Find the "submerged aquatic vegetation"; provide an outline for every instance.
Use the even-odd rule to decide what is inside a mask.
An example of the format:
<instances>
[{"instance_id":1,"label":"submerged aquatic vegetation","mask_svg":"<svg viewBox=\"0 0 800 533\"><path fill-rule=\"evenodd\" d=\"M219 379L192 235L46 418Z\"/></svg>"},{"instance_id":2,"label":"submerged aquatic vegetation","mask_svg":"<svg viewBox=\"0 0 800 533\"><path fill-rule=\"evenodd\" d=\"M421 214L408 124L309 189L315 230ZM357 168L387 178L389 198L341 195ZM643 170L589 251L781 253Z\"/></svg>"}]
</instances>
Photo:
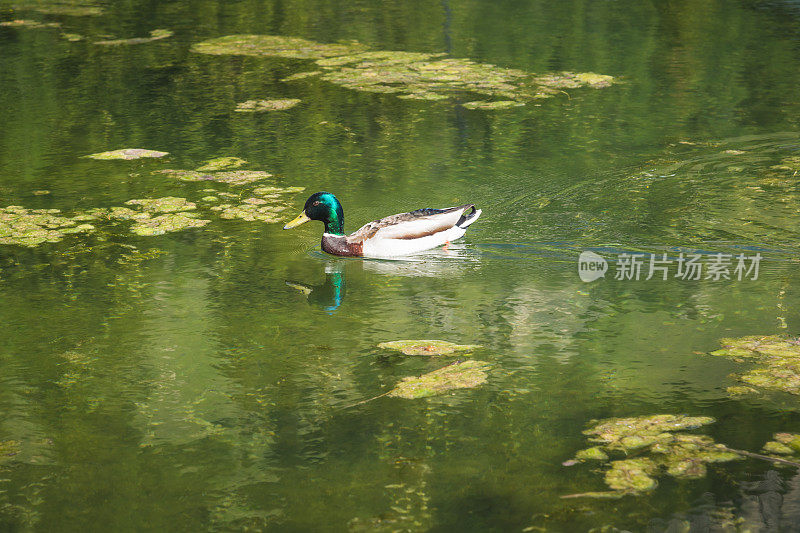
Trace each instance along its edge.
<instances>
[{"instance_id":1,"label":"submerged aquatic vegetation","mask_svg":"<svg viewBox=\"0 0 800 533\"><path fill-rule=\"evenodd\" d=\"M171 37L174 33L172 31L164 29L157 29L150 32L150 37L145 37L122 39L99 41L95 41L94 44L99 45L109 45L113 46L120 45L129 45L147 43Z\"/></svg>"},{"instance_id":2,"label":"submerged aquatic vegetation","mask_svg":"<svg viewBox=\"0 0 800 533\"><path fill-rule=\"evenodd\" d=\"M50 22L46 23L39 21L24 19L15 19L17 20L6 21L0 22L0 27L13 27L30 28L34 29L39 28L57 28L61 26L60 23L54 22Z\"/></svg>"},{"instance_id":3,"label":"submerged aquatic vegetation","mask_svg":"<svg viewBox=\"0 0 800 533\"><path fill-rule=\"evenodd\" d=\"M244 102L238 103L234 111L239 112L259 112L283 110L292 108L302 101L299 99L271 99L269 100L249 100Z\"/></svg>"},{"instance_id":4,"label":"submerged aquatic vegetation","mask_svg":"<svg viewBox=\"0 0 800 533\"><path fill-rule=\"evenodd\" d=\"M0 464L5 461L9 460L20 452L20 446L19 442L12 440L6 441L0 441Z\"/></svg>"},{"instance_id":5,"label":"submerged aquatic vegetation","mask_svg":"<svg viewBox=\"0 0 800 533\"><path fill-rule=\"evenodd\" d=\"M279 81L286 82L294 81L322 74L322 71L318 70L309 71L297 73L286 77Z\"/></svg>"},{"instance_id":6,"label":"submerged aquatic vegetation","mask_svg":"<svg viewBox=\"0 0 800 533\"><path fill-rule=\"evenodd\" d=\"M207 161L201 166L196 169L199 172L210 172L233 168L237 168L249 163L245 160L237 157L219 157Z\"/></svg>"},{"instance_id":7,"label":"submerged aquatic vegetation","mask_svg":"<svg viewBox=\"0 0 800 533\"><path fill-rule=\"evenodd\" d=\"M788 338L777 336L760 336L756 335L737 338L724 338L720 340L723 348L710 352L711 355L718 356L730 357L739 362L748 361L756 363L756 367L742 374L735 375L735 379L757 389L749 389L754 391L758 389L777 390L796 395L800 394L800 340L793 338ZM741 387L730 392L737 395L745 389Z\"/></svg>"},{"instance_id":8,"label":"submerged aquatic vegetation","mask_svg":"<svg viewBox=\"0 0 800 533\"><path fill-rule=\"evenodd\" d=\"M451 390L465 388L474 388L486 382L487 376L486 371L490 365L486 361L468 360L461 362L457 362L434 371L417 377L406 377L393 389L386 394L387 396L411 399L423 398L440 394Z\"/></svg>"},{"instance_id":9,"label":"submerged aquatic vegetation","mask_svg":"<svg viewBox=\"0 0 800 533\"><path fill-rule=\"evenodd\" d=\"M477 345L461 345L446 341L438 340L400 340L380 343L378 347L382 349L393 350L399 351L406 355L444 355L459 352L471 351L481 346Z\"/></svg>"},{"instance_id":10,"label":"submerged aquatic vegetation","mask_svg":"<svg viewBox=\"0 0 800 533\"><path fill-rule=\"evenodd\" d=\"M34 247L46 242L59 242L65 234L88 232L95 228L89 224L77 224L77 220L62 215L59 209L29 209L19 206L8 206L0 209L0 244Z\"/></svg>"},{"instance_id":11,"label":"submerged aquatic vegetation","mask_svg":"<svg viewBox=\"0 0 800 533\"><path fill-rule=\"evenodd\" d=\"M714 422L711 417L664 414L650 416L606 419L596 422L594 426L582 432L596 445L578 452L573 460L565 462L566 467L589 460L608 464L604 481L613 490L621 494L637 494L654 489L657 485L656 478L663 473L678 478L697 478L705 476L707 463L725 462L740 459L745 452L730 449L707 436L685 433L685 430L695 429ZM609 493L583 493L567 497L610 497ZM609 460L615 456L633 454L637 454L636 458L620 460Z\"/></svg>"},{"instance_id":12,"label":"submerged aquatic vegetation","mask_svg":"<svg viewBox=\"0 0 800 533\"><path fill-rule=\"evenodd\" d=\"M779 164L769 167L774 170L782 170L795 172L800 170L800 157L796 156L789 156L783 158Z\"/></svg>"},{"instance_id":13,"label":"submerged aquatic vegetation","mask_svg":"<svg viewBox=\"0 0 800 533\"><path fill-rule=\"evenodd\" d=\"M358 43L332 44L324 44L300 38L274 35L230 35L207 40L193 45L192 51L200 53L216 55L242 55L278 57L300 59L316 59L347 54L366 48Z\"/></svg>"},{"instance_id":14,"label":"submerged aquatic vegetation","mask_svg":"<svg viewBox=\"0 0 800 533\"><path fill-rule=\"evenodd\" d=\"M118 150L110 151L87 155L85 157L98 160L130 160L144 158L159 158L168 155L168 152L162 152L144 149L122 149Z\"/></svg>"},{"instance_id":15,"label":"submerged aquatic vegetation","mask_svg":"<svg viewBox=\"0 0 800 533\"><path fill-rule=\"evenodd\" d=\"M84 4L79 2L71 2L67 3L55 2L38 3L31 4L23 3L16 4L14 8L20 10L26 10L35 11L44 14L51 15L74 16L97 16L103 13L102 8L88 3Z\"/></svg>"},{"instance_id":16,"label":"submerged aquatic vegetation","mask_svg":"<svg viewBox=\"0 0 800 533\"><path fill-rule=\"evenodd\" d=\"M576 73L566 72L538 76L516 69L510 69L464 59L450 58L445 54L396 51L369 51L359 43L341 44L324 44L297 38L268 35L233 35L200 42L191 49L198 53L264 56L315 60L322 71L303 72L283 79L289 81L316 75L321 79L347 88L366 92L394 94L402 98L434 101L446 99L457 94L474 93L490 99L468 102L464 106L475 109L502 109L521 105L535 98L546 98L567 89L587 86L595 88L607 87L616 81L612 76L590 73ZM256 106L250 101L247 108L238 110L252 110L249 106Z\"/></svg>"}]
</instances>

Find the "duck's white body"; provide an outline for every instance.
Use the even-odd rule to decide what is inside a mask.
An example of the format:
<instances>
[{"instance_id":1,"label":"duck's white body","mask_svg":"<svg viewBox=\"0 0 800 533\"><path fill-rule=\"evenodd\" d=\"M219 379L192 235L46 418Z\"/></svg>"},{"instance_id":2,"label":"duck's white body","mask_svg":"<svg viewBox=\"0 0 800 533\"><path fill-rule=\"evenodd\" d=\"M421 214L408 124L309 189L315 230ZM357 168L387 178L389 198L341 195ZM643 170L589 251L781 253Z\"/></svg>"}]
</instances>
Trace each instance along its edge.
<instances>
[{"instance_id":1,"label":"duck's white body","mask_svg":"<svg viewBox=\"0 0 800 533\"><path fill-rule=\"evenodd\" d=\"M458 224L463 214L470 206L464 206L463 208L430 216L397 223L381 228L370 238L363 241L363 257L387 258L411 255L438 247L462 237L466 233L466 229L481 216L482 211L478 209L462 222ZM407 235L425 235L410 238Z\"/></svg>"}]
</instances>

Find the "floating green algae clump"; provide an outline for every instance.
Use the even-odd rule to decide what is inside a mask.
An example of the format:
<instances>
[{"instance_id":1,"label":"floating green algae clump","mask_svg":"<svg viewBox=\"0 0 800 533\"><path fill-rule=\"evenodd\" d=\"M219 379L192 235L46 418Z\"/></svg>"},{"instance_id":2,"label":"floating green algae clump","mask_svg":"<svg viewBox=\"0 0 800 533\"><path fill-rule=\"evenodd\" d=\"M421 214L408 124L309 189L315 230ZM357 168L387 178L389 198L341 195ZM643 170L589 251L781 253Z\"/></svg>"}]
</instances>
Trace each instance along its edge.
<instances>
[{"instance_id":1,"label":"floating green algae clump","mask_svg":"<svg viewBox=\"0 0 800 533\"><path fill-rule=\"evenodd\" d=\"M794 449L780 442L774 441L769 441L764 445L763 450L766 453L780 455L793 455L796 453Z\"/></svg>"},{"instance_id":2,"label":"floating green algae clump","mask_svg":"<svg viewBox=\"0 0 800 533\"><path fill-rule=\"evenodd\" d=\"M333 56L344 55L366 48L358 43L340 44L324 44L300 38L271 35L231 35L212 39L195 44L192 48L194 52L216 55L238 55L267 56L300 59L316 59Z\"/></svg>"},{"instance_id":3,"label":"floating green algae clump","mask_svg":"<svg viewBox=\"0 0 800 533\"><path fill-rule=\"evenodd\" d=\"M150 213L139 211L124 207L111 207L105 214L109 219L122 220L141 220L150 218Z\"/></svg>"},{"instance_id":4,"label":"floating green algae clump","mask_svg":"<svg viewBox=\"0 0 800 533\"><path fill-rule=\"evenodd\" d=\"M182 213L169 213L138 221L131 227L131 232L141 236L146 236L161 235L170 232L174 232L192 228L203 227L211 221L209 220L198 219L194 213Z\"/></svg>"},{"instance_id":5,"label":"floating green algae clump","mask_svg":"<svg viewBox=\"0 0 800 533\"><path fill-rule=\"evenodd\" d=\"M236 112L259 112L285 110L293 107L300 103L301 99L272 99L270 100L249 100L244 102L238 103L235 109Z\"/></svg>"},{"instance_id":6,"label":"floating green algae clump","mask_svg":"<svg viewBox=\"0 0 800 533\"><path fill-rule=\"evenodd\" d=\"M601 447L595 446L580 451L576 453L575 460L580 461L591 460L602 461L606 461L610 458L603 450Z\"/></svg>"},{"instance_id":7,"label":"floating green algae clump","mask_svg":"<svg viewBox=\"0 0 800 533\"><path fill-rule=\"evenodd\" d=\"M706 475L706 463L725 462L739 459L740 455L730 450L723 445L717 444L709 437L701 435L675 434L671 440L664 441L655 443L649 450L653 453L661 455L668 474L674 477L683 478L698 478Z\"/></svg>"},{"instance_id":8,"label":"floating green algae clump","mask_svg":"<svg viewBox=\"0 0 800 533\"><path fill-rule=\"evenodd\" d=\"M292 194L304 191L306 187L286 187L266 186L254 188L253 194L266 198L275 198L282 194Z\"/></svg>"},{"instance_id":9,"label":"floating green algae clump","mask_svg":"<svg viewBox=\"0 0 800 533\"><path fill-rule=\"evenodd\" d=\"M778 455L785 455L800 456L800 434L784 433L777 433L773 435L774 441L770 441L765 444L763 449L766 453Z\"/></svg>"},{"instance_id":10,"label":"floating green algae clump","mask_svg":"<svg viewBox=\"0 0 800 533\"><path fill-rule=\"evenodd\" d=\"M595 79L567 72L545 77L536 77L526 72L473 61L466 59L449 58L439 54L383 51L379 52L370 52L316 61L325 71L320 78L351 89L379 93L395 93L402 97L427 100L440 100L457 94L472 93L499 100L466 102L465 106L477 109L499 109L522 105L531 99L549 97L567 88L575 88L585 86L599 86L589 83ZM607 75L609 85L613 78Z\"/></svg>"},{"instance_id":11,"label":"floating green algae clump","mask_svg":"<svg viewBox=\"0 0 800 533\"><path fill-rule=\"evenodd\" d=\"M168 155L168 152L161 152L152 150L140 149L121 149L118 150L103 152L88 155L84 157L100 160L130 160L144 158L159 158Z\"/></svg>"},{"instance_id":12,"label":"floating green algae clump","mask_svg":"<svg viewBox=\"0 0 800 533\"><path fill-rule=\"evenodd\" d=\"M715 422L712 417L694 417L683 415L662 414L651 416L624 418L614 418L601 421L591 428L584 431L584 435L589 435L591 440L602 443L606 448L621 450L631 450L652 444L665 437L670 440L670 432L696 428Z\"/></svg>"},{"instance_id":13,"label":"floating green algae clump","mask_svg":"<svg viewBox=\"0 0 800 533\"><path fill-rule=\"evenodd\" d=\"M576 88L584 86L588 86L594 88L601 88L611 86L614 82L613 76L590 73L581 73L561 72L563 73L550 74L535 78L535 82L544 87L548 87L552 89L557 89Z\"/></svg>"},{"instance_id":14,"label":"floating green algae clump","mask_svg":"<svg viewBox=\"0 0 800 533\"><path fill-rule=\"evenodd\" d=\"M212 210L220 212L220 218L227 219L240 219L248 221L260 221L270 223L276 223L282 220L279 213L287 208L283 206L269 205L259 205L246 200L241 204L237 205L229 204L222 204L211 208Z\"/></svg>"},{"instance_id":15,"label":"floating green algae clump","mask_svg":"<svg viewBox=\"0 0 800 533\"><path fill-rule=\"evenodd\" d=\"M786 445L796 452L796 453L800 453L800 434L784 433L777 433L773 435L774 439L779 442Z\"/></svg>"},{"instance_id":16,"label":"floating green algae clump","mask_svg":"<svg viewBox=\"0 0 800 533\"><path fill-rule=\"evenodd\" d=\"M406 377L393 389L387 395L389 396L410 399L422 398L437 395L451 390L465 388L474 388L486 382L487 376L486 371L490 365L486 362L474 360L469 360L455 363L418 377Z\"/></svg>"},{"instance_id":17,"label":"floating green algae clump","mask_svg":"<svg viewBox=\"0 0 800 533\"><path fill-rule=\"evenodd\" d=\"M29 209L19 206L10 206L0 209L0 244L34 247L46 242L57 242L62 240L63 236L70 233L78 233L91 231L95 228L88 224L78 225L75 219L63 216L58 209Z\"/></svg>"},{"instance_id":18,"label":"floating green algae clump","mask_svg":"<svg viewBox=\"0 0 800 533\"><path fill-rule=\"evenodd\" d=\"M240 167L248 163L243 159L235 157L221 157L206 161L204 164L196 169L199 172L210 172Z\"/></svg>"},{"instance_id":19,"label":"floating green algae clump","mask_svg":"<svg viewBox=\"0 0 800 533\"><path fill-rule=\"evenodd\" d=\"M735 376L737 380L750 386L762 389L783 391L791 394L800 395L800 340L786 337L774 336L747 336L739 338L724 338L720 340L723 348L713 351L710 355L730 357L737 361L750 361L756 363L756 367L745 373Z\"/></svg>"},{"instance_id":20,"label":"floating green algae clump","mask_svg":"<svg viewBox=\"0 0 800 533\"><path fill-rule=\"evenodd\" d=\"M464 59L445 58L440 54L428 54L405 52L368 52L316 62L325 70L320 78L350 89L379 93L394 93L419 99L436 100L446 98L457 92L470 92L492 97L499 97L505 100L532 97L535 93L521 83L529 75L522 71L497 67L493 65L477 63Z\"/></svg>"},{"instance_id":21,"label":"floating green algae clump","mask_svg":"<svg viewBox=\"0 0 800 533\"><path fill-rule=\"evenodd\" d=\"M195 213L186 213L196 208L196 204L180 197L161 197L129 200L126 204L136 206L140 211L122 207L113 207L109 209L108 214L109 218L135 221L130 230L132 233L142 236L148 236L159 235L191 228L202 227L208 224L210 220L199 219Z\"/></svg>"},{"instance_id":22,"label":"floating green algae clump","mask_svg":"<svg viewBox=\"0 0 800 533\"><path fill-rule=\"evenodd\" d=\"M626 491L641 492L651 490L655 488L657 484L656 480L652 476L657 472L658 468L655 462L647 458L637 458L633 459L621 460L611 462L611 468L605 472L605 482L611 489L619 491Z\"/></svg>"},{"instance_id":23,"label":"floating green algae clump","mask_svg":"<svg viewBox=\"0 0 800 533\"><path fill-rule=\"evenodd\" d=\"M596 446L577 452L575 459L564 463L568 465L589 460L608 463L605 480L608 487L622 494L637 494L654 489L657 483L655 478L664 473L677 478L698 478L706 475L706 464L741 459L740 453L715 442L710 437L683 432L715 422L711 417L694 417L683 415L662 414L651 416L606 419L599 421L592 427L583 432ZM607 493L597 496L593 492L569 496L571 497L609 497ZM609 460L614 456L634 454L638 457L621 460Z\"/></svg>"},{"instance_id":24,"label":"floating green algae clump","mask_svg":"<svg viewBox=\"0 0 800 533\"><path fill-rule=\"evenodd\" d=\"M57 209L29 209L19 206L0 207L0 245L6 244L33 247L46 242L58 242L67 234L93 232L96 228L87 222L115 223L131 221L130 231L136 235L150 236L205 226L211 222L196 214L197 204L182 197L165 196L157 198L140 198L127 201L124 206L117 206L86 209L70 217L63 214ZM249 221L258 221L274 223L281 221L280 213L289 207L288 201L293 194L303 191L304 187L254 186L245 186L273 175L266 172L242 170L217 170L206 173L195 171L166 171L189 181L210 180L241 187L241 194L204 188L201 202L203 213L209 215L215 212L223 219L237 218ZM215 159L205 162L207 168L222 169L240 166L246 163L243 159L229 157ZM228 203L218 206L221 197Z\"/></svg>"},{"instance_id":25,"label":"floating green algae clump","mask_svg":"<svg viewBox=\"0 0 800 533\"><path fill-rule=\"evenodd\" d=\"M264 171L238 170L234 170L232 171L224 171L213 174L213 180L221 183L225 183L231 185L242 185L251 183L272 177L272 174Z\"/></svg>"},{"instance_id":26,"label":"floating green algae clump","mask_svg":"<svg viewBox=\"0 0 800 533\"><path fill-rule=\"evenodd\" d=\"M113 207L108 209L108 218L123 220L134 220L135 222L130 229L132 233L142 236L152 236L205 226L210 220L199 219L197 214L186 212L196 209L196 204L180 197L164 197L128 200L125 204L137 207L139 211L123 207Z\"/></svg>"},{"instance_id":27,"label":"floating green algae clump","mask_svg":"<svg viewBox=\"0 0 800 533\"><path fill-rule=\"evenodd\" d=\"M382 349L393 350L399 351L406 355L444 355L459 352L471 351L481 346L477 345L461 345L446 341L438 340L400 340L381 343L377 346Z\"/></svg>"},{"instance_id":28,"label":"floating green algae clump","mask_svg":"<svg viewBox=\"0 0 800 533\"><path fill-rule=\"evenodd\" d=\"M395 51L368 51L358 43L340 44L324 44L297 38L266 35L234 35L209 40L197 44L191 49L198 53L266 56L315 60L322 72L301 73L285 78L285 82L317 74L323 80L351 89L368 92L395 94L402 98L425 100L442 100L458 94L473 93L489 99L467 102L464 106L476 109L501 109L522 105L529 100L552 96L567 89L582 87L603 88L615 83L614 77L592 73L575 73L567 72L537 76L526 72L468 60L448 57L444 54Z\"/></svg>"},{"instance_id":29,"label":"floating green algae clump","mask_svg":"<svg viewBox=\"0 0 800 533\"><path fill-rule=\"evenodd\" d=\"M121 45L129 45L147 43L171 37L174 33L172 31L164 29L157 29L150 32L150 37L144 37L124 39L97 41L93 43L99 45L108 45L112 46Z\"/></svg>"},{"instance_id":30,"label":"floating green algae clump","mask_svg":"<svg viewBox=\"0 0 800 533\"><path fill-rule=\"evenodd\" d=\"M222 219L240 219L248 221L258 221L270 223L282 222L281 212L288 208L286 201L288 195L303 191L304 187L282 187L268 186L255 188L252 192L254 196L243 200L240 204L222 204L212 207L211 210L218 211ZM218 193L221 197L224 193Z\"/></svg>"},{"instance_id":31,"label":"floating green algae clump","mask_svg":"<svg viewBox=\"0 0 800 533\"><path fill-rule=\"evenodd\" d=\"M264 171L242 170L235 170L212 172L204 172L189 170L164 169L157 172L182 181L213 181L236 186L248 184L268 178L273 175Z\"/></svg>"},{"instance_id":32,"label":"floating green algae clump","mask_svg":"<svg viewBox=\"0 0 800 533\"><path fill-rule=\"evenodd\" d=\"M144 211L156 213L166 213L193 210L197 205L184 198L178 197L163 197L161 198L156 198L134 199L127 201L125 205L134 205L138 206Z\"/></svg>"},{"instance_id":33,"label":"floating green algae clump","mask_svg":"<svg viewBox=\"0 0 800 533\"><path fill-rule=\"evenodd\" d=\"M506 109L520 106L525 104L511 100L501 100L499 101L472 101L463 103L462 106L468 109L497 110L495 109Z\"/></svg>"},{"instance_id":34,"label":"floating green algae clump","mask_svg":"<svg viewBox=\"0 0 800 533\"><path fill-rule=\"evenodd\" d=\"M157 173L164 174L171 178L183 181L195 182L196 181L213 181L214 177L211 173L194 170L170 169L164 169L157 171Z\"/></svg>"}]
</instances>

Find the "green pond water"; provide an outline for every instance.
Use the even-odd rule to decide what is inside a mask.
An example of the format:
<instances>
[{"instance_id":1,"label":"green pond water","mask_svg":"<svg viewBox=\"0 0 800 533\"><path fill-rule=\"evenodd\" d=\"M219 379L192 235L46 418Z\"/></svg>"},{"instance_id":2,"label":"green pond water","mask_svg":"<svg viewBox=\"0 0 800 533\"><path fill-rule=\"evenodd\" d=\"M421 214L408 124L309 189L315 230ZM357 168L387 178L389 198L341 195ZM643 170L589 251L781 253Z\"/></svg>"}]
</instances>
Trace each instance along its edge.
<instances>
[{"instance_id":1,"label":"green pond water","mask_svg":"<svg viewBox=\"0 0 800 533\"><path fill-rule=\"evenodd\" d=\"M46 227L45 238L0 244L0 531L734 531L800 531L800 477L797 468L751 458L708 465L707 474L688 479L659 474L656 487L617 499L565 498L561 496L608 490L600 464L567 462L589 445L583 431L605 418L677 413L716 420L690 432L756 454L775 432L800 433L800 397L767 387L743 394L736 376L753 368L753 362L709 355L724 337L797 334L800 329L800 3L775 1L333 1L20 2L1 2L0 51L0 208L58 209L66 227L90 224L73 234ZM450 91L449 79L403 92L365 86L375 67L354 83L340 66L313 76L284 78L319 69L313 58L205 54L191 50L198 42L233 34L283 35L347 49L418 52L539 76L566 71L614 76L611 86L560 87L545 99L471 85ZM340 259L319 252L320 223L282 231L311 192L330 190L343 202L348 232L380 216L416 209L474 203L484 212L463 240L406 261ZM487 362L485 384L424 398L382 396L403 380L469 359ZM675 278L679 254L732 255L731 280ZM438 339L482 347L446 355L402 355L377 344L404 339ZM586 284L578 275L578 255L591 250L610 262L605 277ZM103 160L84 156L129 147L169 153L161 158ZM645 255L641 279L614 279L623 253ZM757 279L733 275L737 255L761 257ZM672 261L667 280L647 277L650 253ZM135 200L169 197L172 209ZM491 110L471 101L506 101Z\"/></svg>"}]
</instances>

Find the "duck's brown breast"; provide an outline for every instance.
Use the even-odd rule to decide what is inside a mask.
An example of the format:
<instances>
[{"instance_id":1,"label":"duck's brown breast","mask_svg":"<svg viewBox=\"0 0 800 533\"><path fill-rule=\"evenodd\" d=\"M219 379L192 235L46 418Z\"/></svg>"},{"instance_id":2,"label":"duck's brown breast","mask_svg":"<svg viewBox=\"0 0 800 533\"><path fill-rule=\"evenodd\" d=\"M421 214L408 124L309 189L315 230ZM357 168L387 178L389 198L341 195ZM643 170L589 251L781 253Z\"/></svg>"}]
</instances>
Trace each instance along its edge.
<instances>
[{"instance_id":1,"label":"duck's brown breast","mask_svg":"<svg viewBox=\"0 0 800 533\"><path fill-rule=\"evenodd\" d=\"M322 250L330 254L339 256L362 257L363 255L363 244L359 242L349 242L345 236L339 236L327 234L323 234L321 245Z\"/></svg>"}]
</instances>

